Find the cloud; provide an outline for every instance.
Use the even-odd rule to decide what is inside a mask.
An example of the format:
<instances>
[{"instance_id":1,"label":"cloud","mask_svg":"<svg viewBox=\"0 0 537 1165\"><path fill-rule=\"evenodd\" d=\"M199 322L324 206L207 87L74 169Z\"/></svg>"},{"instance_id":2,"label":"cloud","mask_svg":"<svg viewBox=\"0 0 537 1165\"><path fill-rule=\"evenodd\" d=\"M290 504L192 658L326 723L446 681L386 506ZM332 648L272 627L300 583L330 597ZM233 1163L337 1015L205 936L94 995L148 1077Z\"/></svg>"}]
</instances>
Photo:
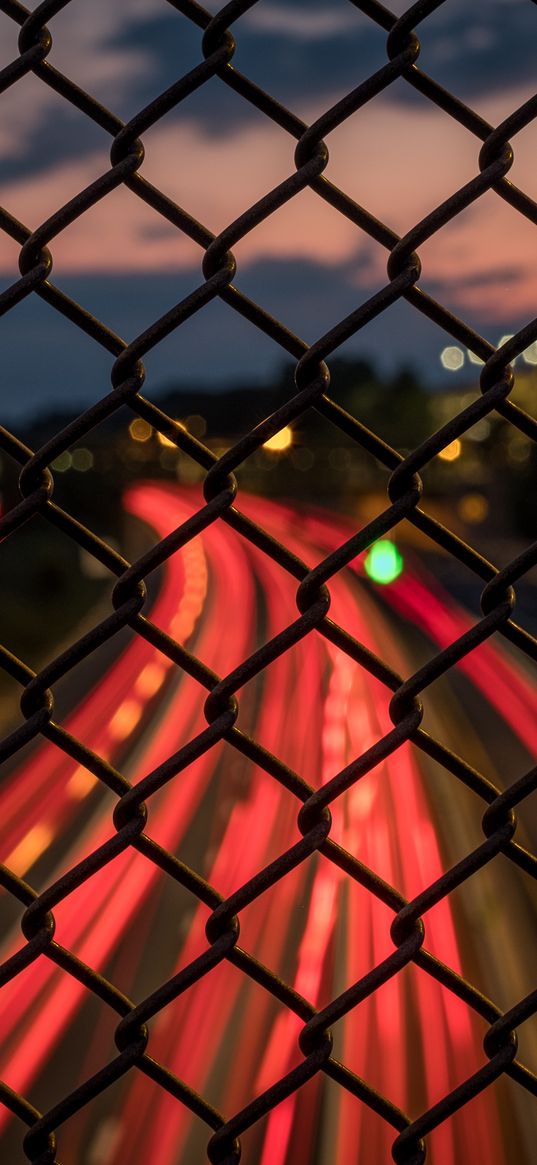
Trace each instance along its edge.
<instances>
[{"instance_id":1,"label":"cloud","mask_svg":"<svg viewBox=\"0 0 537 1165\"><path fill-rule=\"evenodd\" d=\"M477 171L479 142L424 98L408 105L408 86L402 81L355 115L329 137L330 161L327 176L400 234L410 228ZM254 112L216 79L146 134L145 175L216 233L293 171L294 141L269 120ZM173 11L163 19L149 0L94 0L91 22L69 7L50 23L55 37L54 59L81 83L99 88L99 95L128 109L139 86L157 91L190 60L199 59L199 31ZM533 314L537 290L531 226L491 192L421 248L424 287L437 288L455 310L493 321ZM34 228L108 168L109 138L30 75L4 96L4 150L19 153L19 174L6 172L3 195L6 208ZM201 251L125 188L118 189L52 242L56 279L82 274L188 273L194 285L201 280ZM386 252L308 189L236 245L240 283L258 264L300 262L334 273L362 296L386 281ZM286 69L294 63L297 87L327 45L318 30L331 28L338 48L326 62L339 60L344 75L352 59L354 74L364 57L355 39L338 26L355 12L350 6L268 2L240 20L239 44L250 46L251 62L274 75L273 46L287 45ZM483 0L479 0L466 18L467 8L456 2L451 7L460 24L459 48L473 41L473 54L487 54L498 34L494 16L483 36ZM319 88L313 97L302 89L293 107L310 123L339 96L330 67L319 74ZM532 126L515 138L516 163L510 177L525 189L535 192L534 160L537 131ZM525 81L509 89L502 78L503 89L480 98L480 111L495 125L527 97ZM444 7L424 23L424 56L453 41L453 21ZM17 246L0 234L0 269L6 283L17 278ZM161 78L154 71L163 58L167 65ZM227 117L231 108L241 109L241 116ZM358 12L357 37L365 19ZM181 68L174 56L180 42ZM523 7L513 2L514 19Z\"/></svg>"},{"instance_id":2,"label":"cloud","mask_svg":"<svg viewBox=\"0 0 537 1165\"><path fill-rule=\"evenodd\" d=\"M259 33L267 32L306 41L339 37L343 34L356 31L361 25L360 14L351 8L334 9L321 7L307 11L302 8L275 3L268 3L263 6L256 6L242 17L241 26Z\"/></svg>"},{"instance_id":3,"label":"cloud","mask_svg":"<svg viewBox=\"0 0 537 1165\"><path fill-rule=\"evenodd\" d=\"M402 234L476 172L479 142L401 80L329 136L329 177L395 230ZM216 77L146 134L145 175L214 231L219 231L293 170L294 141ZM386 282L386 251L307 190L236 245L238 285L307 339L312 341ZM130 339L202 281L200 250L124 188L120 188L51 243L57 283ZM385 33L349 3L324 0L264 0L234 24L237 46L235 64L309 122L386 61ZM201 59L201 32L190 21L158 0L92 0L92 5L70 5L51 20L54 63L121 116L127 119ZM423 286L492 339L521 325L534 312L537 284L533 261L535 229L491 192L422 246ZM110 137L30 74L1 97L0 156L4 172L3 199L7 208L33 228L108 168ZM496 124L528 97L533 82L537 16L535 5L511 0L507 21L505 0L450 0L420 25L421 66ZM4 381L13 413L55 400L95 399L107 392L110 359L34 296L3 321ZM263 379L282 353L222 304L213 304L149 356L149 388L181 369L182 376L213 381L235 375ZM350 345L381 361L414 360L433 374L443 335L403 302L376 321ZM535 195L534 163L537 129L531 126L516 137L513 180ZM18 247L0 233L0 271L5 284L17 278ZM4 64L16 54L16 26L0 12L0 52ZM404 11L408 0L397 0L393 10Z\"/></svg>"},{"instance_id":4,"label":"cloud","mask_svg":"<svg viewBox=\"0 0 537 1165\"><path fill-rule=\"evenodd\" d=\"M151 72L151 59L141 37L131 43L120 43L123 36L146 18L152 7L151 0L118 0L113 5L107 0L92 0L91 13L69 5L48 24L54 41L48 61L113 109L125 106L128 95L136 85L138 76ZM89 119L76 111L45 84L30 73L2 94L2 118L0 124L0 158L8 172L15 173L20 164L25 171L41 168L48 158L72 155L92 148L95 132ZM16 58L18 26L4 14L0 12L0 40L3 45L3 64ZM61 134L66 127L68 136L62 147ZM68 132L74 121L76 128L73 133Z\"/></svg>"},{"instance_id":5,"label":"cloud","mask_svg":"<svg viewBox=\"0 0 537 1165\"><path fill-rule=\"evenodd\" d=\"M320 101L325 107L386 62L386 32L350 4L315 0L263 0L232 25L238 48L233 62L261 86L295 110L308 101ZM153 0L94 0L90 6L69 5L50 21L54 44L50 60L122 117L127 119L201 60L201 31L180 13ZM503 6L484 0L451 0L450 5L442 5L418 27L423 46L419 63L449 89L481 109L488 94L526 85L526 97L534 83L534 48L537 31L536 6L511 0L508 21ZM82 157L94 151L101 131L34 77L28 76L3 95L0 129L0 158L7 178L46 170L52 161ZM204 133L216 138L245 125L258 125L262 115L217 80L190 97L170 119L195 121ZM13 21L0 12L0 41L6 61L16 54L16 29ZM395 86L398 105L419 108L424 100L406 83ZM402 0L394 9L406 7ZM210 5L217 11L219 0Z\"/></svg>"},{"instance_id":6,"label":"cloud","mask_svg":"<svg viewBox=\"0 0 537 1165\"><path fill-rule=\"evenodd\" d=\"M329 137L330 161L327 176L383 221L402 235L477 172L479 142L429 103L412 110L383 98L349 120ZM158 125L146 135L145 176L217 234L293 170L293 140L269 121L239 127L222 138L208 138L195 122L185 120ZM450 282L456 304L478 308L478 293L467 282L474 271L491 272L491 283L479 289L480 307L500 316L504 310L501 282L492 273L508 266L519 271L519 282L508 289L518 311L531 311L537 288L531 257L532 225L491 192L421 247L424 280ZM52 242L56 278L74 272L193 271L200 277L201 251L126 189L120 187ZM330 208L313 192L305 190L234 247L241 270L264 259L299 259L352 272L358 258L362 264L354 276L358 286L381 285L386 279L386 253L343 216ZM24 178L4 184L5 206L33 229L107 168L105 149L75 163L60 162L28 183ZM533 190L533 137L523 134L513 177L524 188ZM16 278L16 247L0 237L0 269ZM511 109L519 103L520 91L486 105L491 121L498 120L498 105L507 100ZM314 118L319 110L309 106L302 111L308 120Z\"/></svg>"}]
</instances>

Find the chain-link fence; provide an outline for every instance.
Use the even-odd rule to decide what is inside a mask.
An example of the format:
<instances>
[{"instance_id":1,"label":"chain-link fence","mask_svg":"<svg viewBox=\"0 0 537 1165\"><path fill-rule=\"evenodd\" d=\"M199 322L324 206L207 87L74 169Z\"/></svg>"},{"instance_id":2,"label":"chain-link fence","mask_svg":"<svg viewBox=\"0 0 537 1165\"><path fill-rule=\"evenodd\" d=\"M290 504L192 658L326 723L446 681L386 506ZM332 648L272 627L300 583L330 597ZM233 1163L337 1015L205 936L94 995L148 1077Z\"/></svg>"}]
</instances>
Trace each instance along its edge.
<instances>
[{"instance_id":1,"label":"chain-link fence","mask_svg":"<svg viewBox=\"0 0 537 1165\"><path fill-rule=\"evenodd\" d=\"M495 128L420 68L418 30L444 0L421 0L398 19L375 0L348 4L387 33L387 63L362 81L367 62L356 61L357 85L309 126L232 64L242 19L255 0L234 0L214 16L192 0L169 0L169 6L201 32L200 62L125 124L49 60L57 17L75 0L47 0L31 12L16 0L1 0L0 10L18 26L20 55L0 73L2 90L15 89L29 73L110 136L110 166L34 231L16 219L17 205L1 210L1 230L20 246L20 277L0 295L4 316L29 295L38 297L113 359L111 391L34 450L3 428L0 442L5 456L20 466L20 499L2 518L2 539L16 539L24 524L43 520L116 579L111 608L37 673L3 646L1 668L22 687L20 722L1 743L9 773L25 746L42 739L118 799L101 841L39 893L8 866L1 868L4 891L23 908L22 935L2 965L2 984L26 983L37 968L52 965L114 1016L117 1053L73 1087L78 1051L58 1084L55 1104L43 1113L7 1078L0 1093L5 1107L27 1126L23 1153L37 1165L61 1160L61 1130L83 1109L127 1077L155 1085L204 1124L209 1160L228 1165L241 1159L240 1138L278 1112L286 1112L307 1086L329 1080L357 1113L373 1113L390 1135L396 1162L415 1165L426 1159L428 1135L451 1123L451 1118L505 1077L533 1103L537 1076L517 1055L517 1033L537 1011L536 991L501 1009L427 946L428 914L491 863L517 866L529 894L537 872L537 857L517 839L514 810L537 788L537 770L532 768L502 790L464 758L465 740L455 752L422 727L422 693L492 637L503 637L518 658L537 659L537 641L515 618L515 586L537 561L537 543L499 569L429 512L419 474L445 449L484 419L497 417L535 442L537 422L511 400L514 360L537 340L537 322L529 323L497 349L419 286L421 245L490 192L533 225L537 222L537 204L507 179L513 160L512 140L537 116L537 99L529 100ZM478 173L401 238L329 179L329 135L397 82L411 87L475 138L479 151ZM327 359L401 299L484 362L471 402L404 456L331 398ZM216 236L143 175L143 134L215 78L296 143L294 171ZM388 252L388 280L310 346L243 292L232 248L306 188ZM219 455L142 393L145 356L218 298L295 362L295 389L283 404ZM63 231L122 186L201 250L203 280L133 340L126 341L66 294L51 278L54 242ZM331 589L346 567L403 521L418 530L428 544L458 561L480 583L482 614L404 679L343 622L330 618ZM235 476L274 435L312 413L389 472L387 501L372 520L327 547L313 570L247 504L243 510ZM204 500L132 563L54 499L53 464L115 415L143 421L201 470ZM298 647L318 638L391 695L391 726L317 787L237 723L241 692ZM350 792L408 745L441 768L454 791L465 786L483 806L482 837L409 901L366 860L337 841L331 826ZM55 912L106 869L121 855L131 853L207 909L205 947L135 1003L83 956L55 939ZM203 698L206 724L132 785L108 755L54 720L55 686L128 628L167 666L192 679ZM153 618L145 581L198 545L198 535L229 528L244 545L295 583L298 613L224 674L217 674ZM151 836L151 806L161 789L180 786L200 758L215 756L222 742L296 806L299 835L228 895ZM297 1018L299 1052L292 1063L284 1057L272 1079L238 1107L221 1113L153 1053L152 1021L224 964L274 1005L279 1016ZM480 1062L454 1087L450 1084L412 1118L334 1053L333 1041L343 1021L357 1015L390 984L401 982L412 964L425 981L440 985L485 1032ZM239 942L240 916L259 910L294 871L330 870L392 913L392 947L351 982L345 982L319 1005ZM303 1130L292 1160L336 1161L337 1127L331 1127L316 1157ZM308 686L302 674L294 691L295 717L309 717ZM230 1037L228 1075L239 1074L244 1048ZM381 1047L385 1023L380 1020L355 1038ZM434 1008L423 1017L422 1044L435 1041ZM220 618L228 627L238 615L224 594ZM360 1133L344 1150L346 1160L360 1160ZM401 844L418 824L409 803ZM350 911L347 940L363 923ZM201 1055L213 1056L210 1033L206 1033ZM148 1159L157 1161L158 1124ZM493 1160L470 1148L467 1160ZM438 1149L438 1165L454 1159ZM500 964L506 950L494 950Z\"/></svg>"}]
</instances>

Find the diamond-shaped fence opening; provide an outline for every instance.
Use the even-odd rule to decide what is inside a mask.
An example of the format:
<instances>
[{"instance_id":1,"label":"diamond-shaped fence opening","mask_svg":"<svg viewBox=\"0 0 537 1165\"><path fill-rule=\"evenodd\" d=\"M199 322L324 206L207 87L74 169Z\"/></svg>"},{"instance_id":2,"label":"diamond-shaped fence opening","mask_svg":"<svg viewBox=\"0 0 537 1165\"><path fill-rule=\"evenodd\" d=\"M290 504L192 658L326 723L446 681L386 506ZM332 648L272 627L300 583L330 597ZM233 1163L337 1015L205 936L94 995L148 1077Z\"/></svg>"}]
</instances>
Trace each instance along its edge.
<instances>
[{"instance_id":1,"label":"diamond-shaped fence opening","mask_svg":"<svg viewBox=\"0 0 537 1165\"><path fill-rule=\"evenodd\" d=\"M32 13L16 0L0 0L5 141L16 161L0 214L3 322L16 347L4 370L10 416L49 360L68 389L57 412L0 432L3 455L2 714L2 1027L0 1135L10 1162L109 1164L125 1161L341 1165L531 1162L536 1129L535 984L526 948L535 917L535 620L531 599L537 553L530 512L537 432L531 371L515 380L515 363L537 364L535 319L493 344L474 327L477 303L495 328L499 295L513 295L519 319L532 285L528 252L537 220L529 160L537 102L523 87L531 5L502 5L506 53L519 52L521 77L508 110L498 96L464 103L448 64L469 47L480 58L463 91L470 91L499 30L498 4L469 17L457 2L422 0L400 15L371 0L308 6L236 0L214 13L189 0L83 9L72 0L45 0ZM395 379L381 409L373 371L356 354L415 327L427 345L433 332L446 370L475 366L472 388L432 401L407 370ZM479 523L490 510L504 532L494 563ZM247 392L233 357L242 344L256 373ZM258 389L275 354L280 364L270 388ZM202 380L211 364L227 394ZM117 58L122 36L128 93ZM180 418L173 393L184 382Z\"/></svg>"}]
</instances>

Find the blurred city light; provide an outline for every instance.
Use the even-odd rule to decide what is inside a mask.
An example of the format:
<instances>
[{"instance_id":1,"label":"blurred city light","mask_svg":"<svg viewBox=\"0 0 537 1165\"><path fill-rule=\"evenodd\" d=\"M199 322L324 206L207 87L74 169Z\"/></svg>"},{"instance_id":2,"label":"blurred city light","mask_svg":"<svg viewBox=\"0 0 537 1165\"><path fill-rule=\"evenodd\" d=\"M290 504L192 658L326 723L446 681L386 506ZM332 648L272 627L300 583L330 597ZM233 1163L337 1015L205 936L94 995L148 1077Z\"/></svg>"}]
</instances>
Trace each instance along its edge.
<instances>
[{"instance_id":1,"label":"blurred city light","mask_svg":"<svg viewBox=\"0 0 537 1165\"><path fill-rule=\"evenodd\" d=\"M207 423L204 417L199 414L194 414L186 417L185 422L185 427L190 434L200 439L204 437L207 431Z\"/></svg>"},{"instance_id":2,"label":"blurred city light","mask_svg":"<svg viewBox=\"0 0 537 1165\"><path fill-rule=\"evenodd\" d=\"M78 447L72 451L71 459L73 468L81 472L85 472L92 468L94 463L94 457L92 451L84 447Z\"/></svg>"},{"instance_id":3,"label":"blurred city light","mask_svg":"<svg viewBox=\"0 0 537 1165\"><path fill-rule=\"evenodd\" d=\"M491 430L491 424L486 418L482 418L472 426L472 427L466 434L467 438L472 441L484 441L490 436Z\"/></svg>"},{"instance_id":4,"label":"blurred city light","mask_svg":"<svg viewBox=\"0 0 537 1165\"><path fill-rule=\"evenodd\" d=\"M465 358L463 350L457 346L447 346L440 352L440 360L444 368L450 371L458 371L464 364Z\"/></svg>"},{"instance_id":5,"label":"blurred city light","mask_svg":"<svg viewBox=\"0 0 537 1165\"><path fill-rule=\"evenodd\" d=\"M129 736L138 723L142 715L143 709L143 705L138 701L127 697L120 705L110 721L108 726L108 730L110 737L113 741L119 741L124 739Z\"/></svg>"},{"instance_id":6,"label":"blurred city light","mask_svg":"<svg viewBox=\"0 0 537 1165\"><path fill-rule=\"evenodd\" d=\"M467 349L467 353L468 359L472 364L479 365L483 365L484 361L475 353L469 349Z\"/></svg>"},{"instance_id":7,"label":"blurred city light","mask_svg":"<svg viewBox=\"0 0 537 1165\"><path fill-rule=\"evenodd\" d=\"M282 452L286 450L291 446L293 439L293 434L290 426L286 426L262 444L264 449L271 452Z\"/></svg>"},{"instance_id":8,"label":"blurred city light","mask_svg":"<svg viewBox=\"0 0 537 1165\"><path fill-rule=\"evenodd\" d=\"M438 457L442 460L449 462L457 460L461 454L462 450L462 446L461 441L457 438L438 453Z\"/></svg>"},{"instance_id":9,"label":"blurred city light","mask_svg":"<svg viewBox=\"0 0 537 1165\"><path fill-rule=\"evenodd\" d=\"M135 689L138 694L145 700L150 699L159 689L162 685L166 676L167 668L162 662L148 662L140 673L136 682Z\"/></svg>"},{"instance_id":10,"label":"blurred city light","mask_svg":"<svg viewBox=\"0 0 537 1165\"><path fill-rule=\"evenodd\" d=\"M392 583L402 572L404 563L403 557L394 543L388 539L383 539L373 544L365 558L364 563L365 572L372 581L382 584Z\"/></svg>"},{"instance_id":11,"label":"blurred city light","mask_svg":"<svg viewBox=\"0 0 537 1165\"><path fill-rule=\"evenodd\" d=\"M144 420L140 418L136 418L129 424L129 432L132 439L139 442L147 442L150 438L152 434L152 427Z\"/></svg>"},{"instance_id":12,"label":"blurred city light","mask_svg":"<svg viewBox=\"0 0 537 1165\"><path fill-rule=\"evenodd\" d=\"M532 448L532 441L523 434L515 431L510 436L508 444L508 457L510 462L516 465L524 462L528 460L530 456Z\"/></svg>"},{"instance_id":13,"label":"blurred city light","mask_svg":"<svg viewBox=\"0 0 537 1165\"><path fill-rule=\"evenodd\" d=\"M66 787L66 792L68 797L76 801L83 800L88 794L98 783L98 778L82 766L78 766L69 780Z\"/></svg>"},{"instance_id":14,"label":"blurred city light","mask_svg":"<svg viewBox=\"0 0 537 1165\"><path fill-rule=\"evenodd\" d=\"M523 351L522 356L525 362L529 365L537 365L537 341L534 341L528 348Z\"/></svg>"},{"instance_id":15,"label":"blurred city light","mask_svg":"<svg viewBox=\"0 0 537 1165\"><path fill-rule=\"evenodd\" d=\"M500 337L498 344L498 348L502 348L506 344L513 338L513 334L505 334ZM511 363L515 364L518 359L519 361L519 356L515 356L511 358Z\"/></svg>"},{"instance_id":16,"label":"blurred city light","mask_svg":"<svg viewBox=\"0 0 537 1165\"><path fill-rule=\"evenodd\" d=\"M6 862L13 873L21 877L32 867L53 839L53 831L49 825L39 822L31 828L6 857Z\"/></svg>"},{"instance_id":17,"label":"blurred city light","mask_svg":"<svg viewBox=\"0 0 537 1165\"><path fill-rule=\"evenodd\" d=\"M485 496L479 493L468 493L461 498L457 507L459 515L463 521L469 524L478 524L486 519L489 511L489 504Z\"/></svg>"},{"instance_id":18,"label":"blurred city light","mask_svg":"<svg viewBox=\"0 0 537 1165\"><path fill-rule=\"evenodd\" d=\"M72 456L70 452L66 451L58 456L52 463L52 467L53 471L64 472L72 467Z\"/></svg>"}]
</instances>

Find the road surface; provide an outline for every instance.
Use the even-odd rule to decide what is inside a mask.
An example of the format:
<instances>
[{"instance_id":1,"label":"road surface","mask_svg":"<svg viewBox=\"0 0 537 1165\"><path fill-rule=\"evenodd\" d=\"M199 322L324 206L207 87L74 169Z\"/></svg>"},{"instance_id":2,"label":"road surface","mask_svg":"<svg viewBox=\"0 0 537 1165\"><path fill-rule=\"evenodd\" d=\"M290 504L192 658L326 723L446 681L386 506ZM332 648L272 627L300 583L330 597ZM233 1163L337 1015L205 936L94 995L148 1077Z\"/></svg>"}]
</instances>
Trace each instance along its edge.
<instances>
[{"instance_id":1,"label":"road surface","mask_svg":"<svg viewBox=\"0 0 537 1165\"><path fill-rule=\"evenodd\" d=\"M380 683L317 633L311 633L241 691L239 725L314 786L321 786L390 729L389 694ZM319 1008L390 954L392 911L321 856L301 864L241 914L241 944ZM150 1053L227 1115L234 1113L302 1060L297 1041L301 1022L226 961L163 1010L150 1025ZM289 792L226 744L219 744L152 797L147 832L227 896L299 839L296 802ZM136 1001L207 949L204 927L209 912L138 853L129 849L56 907L57 939ZM410 966L335 1025L335 1055L411 1116L432 1105L483 1064L483 1026L458 999L418 968ZM332 837L411 899L479 841L482 806L406 745L348 790L333 806ZM168 561L150 617L218 674L226 675L261 642L270 639L296 618L295 583L278 565L219 521ZM76 981L43 957L0 991L0 1077L44 1110L114 1056L113 1031L117 1020ZM66 720L66 728L137 783L204 727L204 690L145 641L135 637ZM115 799L91 774L48 743L7 774L2 791L0 857L15 872L41 889L113 835L111 813ZM456 971L481 975L479 985L506 1008L532 988L531 961L522 951L536 914L522 882L501 858L452 901L443 901L426 915L426 947ZM189 1110L135 1070L60 1129L58 1158L63 1165L202 1165L209 1130ZM345 1090L318 1076L243 1137L244 1165L382 1165L390 1163L394 1129ZM359 561L331 581L331 617L403 675L410 674L425 655L455 639L470 623L469 617L416 566L386 587L365 583ZM510 742L521 765L537 755L536 695L533 680L495 641L463 660L447 691L427 697L434 730L445 742L480 759L499 782L495 768L495 739ZM428 1159L434 1165L507 1165L514 1161L529 1165L535 1132L525 1100L508 1081L475 1099L430 1135ZM241 496L242 508L309 564L319 561L350 534L343 519ZM125 506L162 538L200 507L196 491L148 482L130 488ZM10 1165L23 1165L23 1128L6 1110L0 1110L0 1141ZM16 915L6 907L7 932L2 959L21 945ZM508 892L513 896L508 912L490 909ZM506 958L489 966L500 939Z\"/></svg>"}]
</instances>

